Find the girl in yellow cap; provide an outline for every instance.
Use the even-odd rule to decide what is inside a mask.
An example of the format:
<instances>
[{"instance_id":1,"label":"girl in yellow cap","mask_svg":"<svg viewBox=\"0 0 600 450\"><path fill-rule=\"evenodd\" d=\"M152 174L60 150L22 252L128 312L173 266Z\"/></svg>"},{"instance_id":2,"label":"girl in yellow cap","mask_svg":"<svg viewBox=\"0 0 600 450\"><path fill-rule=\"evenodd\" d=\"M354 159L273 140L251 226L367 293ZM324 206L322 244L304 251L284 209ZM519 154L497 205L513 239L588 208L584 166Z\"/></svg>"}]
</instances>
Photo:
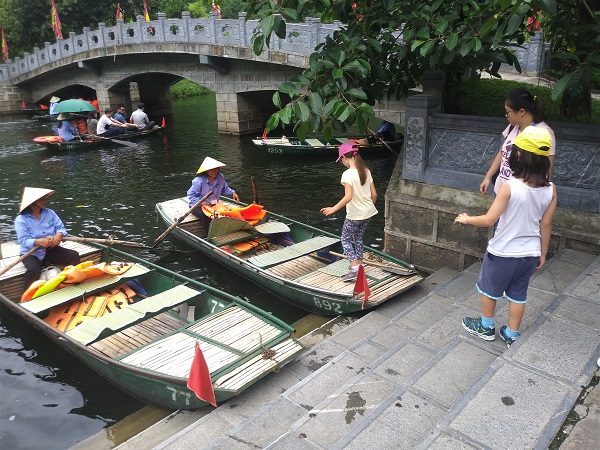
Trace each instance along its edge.
<instances>
[{"instance_id":1,"label":"girl in yellow cap","mask_svg":"<svg viewBox=\"0 0 600 450\"><path fill-rule=\"evenodd\" d=\"M526 304L529 281L535 271L541 269L545 262L551 234L551 226L557 202L555 186L549 181L551 135L540 127L528 126L514 140L509 160L509 166L514 175L502 184L493 203L485 215L473 216L462 213L455 218L455 222L483 227L492 227L498 220L498 226L494 237L489 241L476 286L481 295L481 318L465 317L461 323L468 332L488 341L495 340L494 314L497 300L505 296L509 302L508 324L500 328L499 334L509 347L520 336L519 330Z\"/></svg>"}]
</instances>

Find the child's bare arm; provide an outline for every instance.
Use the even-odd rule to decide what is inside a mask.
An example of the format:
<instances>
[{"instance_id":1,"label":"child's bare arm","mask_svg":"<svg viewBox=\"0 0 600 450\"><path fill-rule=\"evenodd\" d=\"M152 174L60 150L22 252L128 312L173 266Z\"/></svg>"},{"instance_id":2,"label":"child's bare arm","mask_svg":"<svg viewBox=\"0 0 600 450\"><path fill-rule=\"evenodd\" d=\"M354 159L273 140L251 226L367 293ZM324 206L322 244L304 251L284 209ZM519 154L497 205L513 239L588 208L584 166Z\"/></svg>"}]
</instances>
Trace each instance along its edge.
<instances>
[{"instance_id":1,"label":"child's bare arm","mask_svg":"<svg viewBox=\"0 0 600 450\"><path fill-rule=\"evenodd\" d=\"M538 266L536 269L537 270L541 269L545 262L551 236L551 230L553 217L556 209L557 201L556 188L557 187L553 186L553 196L552 200L550 204L544 213L540 222L541 246L541 254Z\"/></svg>"},{"instance_id":2,"label":"child's bare arm","mask_svg":"<svg viewBox=\"0 0 600 450\"><path fill-rule=\"evenodd\" d=\"M351 185L344 183L345 193L344 197L333 207L325 207L320 210L325 216L329 216L329 215L333 214L343 207L352 200L352 189Z\"/></svg>"},{"instance_id":3,"label":"child's bare arm","mask_svg":"<svg viewBox=\"0 0 600 450\"><path fill-rule=\"evenodd\" d=\"M507 205L511 194L509 183L504 183L500 189L496 198L486 214L478 216L470 216L466 213L462 213L457 216L453 222L457 223L467 224L482 227L490 227L495 224Z\"/></svg>"}]
</instances>

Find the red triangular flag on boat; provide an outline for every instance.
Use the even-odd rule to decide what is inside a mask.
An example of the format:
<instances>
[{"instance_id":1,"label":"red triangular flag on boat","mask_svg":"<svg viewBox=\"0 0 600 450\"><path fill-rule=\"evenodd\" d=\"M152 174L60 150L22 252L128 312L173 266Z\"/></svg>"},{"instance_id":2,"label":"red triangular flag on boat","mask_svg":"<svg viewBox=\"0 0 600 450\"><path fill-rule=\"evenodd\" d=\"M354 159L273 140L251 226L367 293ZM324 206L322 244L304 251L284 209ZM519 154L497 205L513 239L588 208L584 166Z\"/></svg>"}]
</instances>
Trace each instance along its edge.
<instances>
[{"instance_id":1,"label":"red triangular flag on boat","mask_svg":"<svg viewBox=\"0 0 600 450\"><path fill-rule=\"evenodd\" d=\"M24 100L22 100L21 105L21 106L24 110L26 108L26 104Z\"/></svg>"},{"instance_id":2,"label":"red triangular flag on boat","mask_svg":"<svg viewBox=\"0 0 600 450\"><path fill-rule=\"evenodd\" d=\"M195 349L195 353L188 379L187 387L195 393L198 398L215 406L217 406L209 370L203 354L197 341L196 340Z\"/></svg>"},{"instance_id":3,"label":"red triangular flag on boat","mask_svg":"<svg viewBox=\"0 0 600 450\"><path fill-rule=\"evenodd\" d=\"M364 298L363 302L362 309L364 309L364 303L367 302L370 295L370 291L367 279L365 274L363 265L361 264L358 270L357 279L354 288L354 294L364 293Z\"/></svg>"},{"instance_id":4,"label":"red triangular flag on boat","mask_svg":"<svg viewBox=\"0 0 600 450\"><path fill-rule=\"evenodd\" d=\"M166 127L166 122L164 116L162 119L161 127L164 128Z\"/></svg>"}]
</instances>

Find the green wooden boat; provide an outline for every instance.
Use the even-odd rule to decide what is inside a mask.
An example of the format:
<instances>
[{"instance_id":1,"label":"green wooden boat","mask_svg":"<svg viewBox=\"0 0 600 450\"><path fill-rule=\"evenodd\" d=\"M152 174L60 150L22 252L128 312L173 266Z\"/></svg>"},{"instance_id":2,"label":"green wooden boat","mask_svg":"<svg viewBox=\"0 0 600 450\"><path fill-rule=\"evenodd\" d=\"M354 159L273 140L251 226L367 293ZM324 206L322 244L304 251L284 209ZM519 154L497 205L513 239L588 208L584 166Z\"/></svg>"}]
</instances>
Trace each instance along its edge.
<instances>
[{"instance_id":1,"label":"green wooden boat","mask_svg":"<svg viewBox=\"0 0 600 450\"><path fill-rule=\"evenodd\" d=\"M273 138L261 137L252 140L253 144L262 151L271 155L288 156L322 155L337 156L338 152L338 148L343 142L353 141L357 143L361 154L378 152L391 150L397 152L401 149L403 142L403 138L399 135L396 140L384 143L380 140L365 136L351 137L341 137L331 138L328 142L321 138L312 138L300 139L296 137L289 137Z\"/></svg>"},{"instance_id":2,"label":"green wooden boat","mask_svg":"<svg viewBox=\"0 0 600 450\"><path fill-rule=\"evenodd\" d=\"M293 329L272 315L228 294L175 273L123 252L98 245L64 242L64 246L79 251L82 261L117 261L134 263L130 269L119 275L101 275L22 303L18 302L25 289L23 278L25 268L20 262L0 277L0 302L121 389L144 402L169 409L194 409L208 405L187 388L187 380L195 352L195 343L199 342L209 369L217 403L233 397L260 379L279 368L302 350L302 345L290 337ZM131 284L136 292L135 303L116 306L110 313L84 321L64 332L51 325L51 311L71 305L87 296L98 298L100 293L124 283ZM18 259L18 246L3 244L0 269L5 268ZM145 290L145 295L140 294L139 285Z\"/></svg>"},{"instance_id":3,"label":"green wooden boat","mask_svg":"<svg viewBox=\"0 0 600 450\"><path fill-rule=\"evenodd\" d=\"M260 225L252 226L245 221L229 217L219 217L211 221L208 231L203 229L202 221L191 213L173 229L172 234L186 243L292 304L317 314L326 315L346 314L375 307L386 301L396 298L400 300L399 294L421 282L423 277L415 271L414 266L374 249L365 249L364 266L371 294L365 303L363 294L354 294L354 283L343 282L340 277L349 270L347 260L340 257L342 249L339 237L334 235L269 211ZM166 225L170 226L189 209L188 199L184 197L158 203L156 209ZM244 205L222 197L224 204L233 207Z\"/></svg>"},{"instance_id":4,"label":"green wooden boat","mask_svg":"<svg viewBox=\"0 0 600 450\"><path fill-rule=\"evenodd\" d=\"M38 144L42 145L49 149L61 151L66 150L80 150L104 146L117 144L121 141L135 140L162 131L162 127L157 126L149 130L134 132L130 132L118 135L111 138L105 138L95 135L82 135L81 139L76 139L69 141L63 141L57 136L37 136L33 141Z\"/></svg>"}]
</instances>

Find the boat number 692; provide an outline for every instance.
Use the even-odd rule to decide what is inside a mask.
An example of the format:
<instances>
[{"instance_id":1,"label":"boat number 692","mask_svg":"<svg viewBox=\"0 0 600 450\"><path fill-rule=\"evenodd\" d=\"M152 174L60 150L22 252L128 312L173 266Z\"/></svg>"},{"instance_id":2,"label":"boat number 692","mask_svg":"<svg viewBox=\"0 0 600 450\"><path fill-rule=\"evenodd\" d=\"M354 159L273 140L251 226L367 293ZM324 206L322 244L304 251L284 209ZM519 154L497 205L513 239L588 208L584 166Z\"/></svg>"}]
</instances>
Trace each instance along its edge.
<instances>
[{"instance_id":1,"label":"boat number 692","mask_svg":"<svg viewBox=\"0 0 600 450\"><path fill-rule=\"evenodd\" d=\"M332 311L339 314L343 314L342 313L341 307L339 303L331 302L327 300L321 300L317 298L314 297L313 299L316 307L327 311Z\"/></svg>"}]
</instances>

